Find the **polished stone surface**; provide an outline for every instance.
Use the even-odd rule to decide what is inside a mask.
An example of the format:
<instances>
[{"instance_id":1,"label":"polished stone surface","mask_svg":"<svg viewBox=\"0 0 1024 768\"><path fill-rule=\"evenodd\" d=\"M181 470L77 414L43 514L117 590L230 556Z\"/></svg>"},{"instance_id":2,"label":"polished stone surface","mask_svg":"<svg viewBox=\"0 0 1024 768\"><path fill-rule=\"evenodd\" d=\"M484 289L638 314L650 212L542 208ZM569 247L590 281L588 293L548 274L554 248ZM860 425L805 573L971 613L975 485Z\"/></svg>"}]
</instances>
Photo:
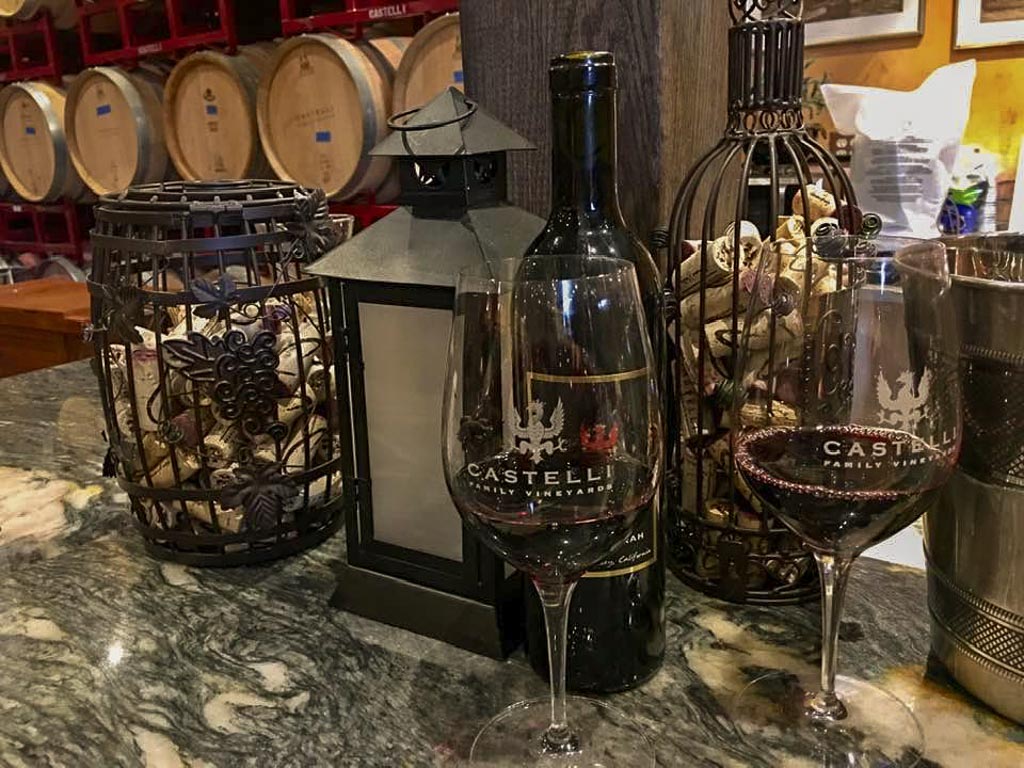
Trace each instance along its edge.
<instances>
[{"instance_id":1,"label":"polished stone surface","mask_svg":"<svg viewBox=\"0 0 1024 768\"><path fill-rule=\"evenodd\" d=\"M112 482L100 479L102 424L94 380L86 364L76 364L0 382L0 766L186 766L193 768L244 766L458 766L478 726L504 705L545 691L519 654L503 664L333 609L326 604L333 587L332 565L344 555L341 535L311 553L266 566L223 570L199 570L155 561L146 555L129 517L125 498ZM817 664L818 622L815 606L769 610L726 605L695 594L671 579L667 661L662 671L641 690L614 697L614 704L633 713L655 739L662 766L816 766L802 745L759 751L743 741L725 711L731 696L759 669L807 670ZM855 566L841 648L842 671L878 681L909 703L924 725L927 741L924 766L1024 766L1024 732L952 688L940 670L926 671L928 631L924 575L915 569L865 560Z\"/></svg>"}]
</instances>

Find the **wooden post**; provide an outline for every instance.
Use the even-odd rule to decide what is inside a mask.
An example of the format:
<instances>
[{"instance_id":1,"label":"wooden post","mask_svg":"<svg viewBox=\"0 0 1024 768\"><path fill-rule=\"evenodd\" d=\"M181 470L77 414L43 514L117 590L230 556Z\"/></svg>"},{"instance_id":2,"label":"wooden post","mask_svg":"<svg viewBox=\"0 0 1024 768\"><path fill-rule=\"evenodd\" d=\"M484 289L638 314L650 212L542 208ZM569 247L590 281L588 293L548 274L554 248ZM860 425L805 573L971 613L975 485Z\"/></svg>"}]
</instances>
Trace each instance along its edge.
<instances>
[{"instance_id":1,"label":"wooden post","mask_svg":"<svg viewBox=\"0 0 1024 768\"><path fill-rule=\"evenodd\" d=\"M547 73L551 57L572 50L610 50L616 55L619 77L619 192L627 224L645 241L653 227L666 225L677 188L692 165L721 138L726 119L728 0L461 0L463 58L467 93L495 116L537 144L538 152L516 153L510 163L510 197L516 204L541 215L548 214L550 183L550 108Z\"/></svg>"}]
</instances>

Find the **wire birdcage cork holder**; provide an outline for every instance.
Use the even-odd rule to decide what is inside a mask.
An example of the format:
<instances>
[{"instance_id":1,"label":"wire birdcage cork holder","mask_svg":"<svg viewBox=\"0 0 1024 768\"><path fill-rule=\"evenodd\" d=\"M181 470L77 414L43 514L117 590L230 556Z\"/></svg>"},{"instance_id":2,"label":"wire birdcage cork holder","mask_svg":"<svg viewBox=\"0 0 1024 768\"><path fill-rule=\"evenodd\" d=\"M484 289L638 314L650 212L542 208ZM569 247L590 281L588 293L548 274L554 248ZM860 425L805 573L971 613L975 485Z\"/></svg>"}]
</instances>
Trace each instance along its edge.
<instances>
[{"instance_id":1,"label":"wire birdcage cork holder","mask_svg":"<svg viewBox=\"0 0 1024 768\"><path fill-rule=\"evenodd\" d=\"M690 170L676 197L668 231L668 281L672 384L670 456L668 462L670 564L683 581L712 595L740 602L780 604L813 599L819 591L811 557L797 538L774 520L736 474L731 455L728 425L745 305L741 298L754 289L754 267L763 252L788 259L791 277L799 273L804 317L811 292L820 288L814 237L828 234L863 231L865 218L857 207L853 187L838 161L805 131L802 111L804 27L800 0L730 0L728 121L723 138ZM767 157L769 231L762 234L748 219L748 192L758 152ZM800 344L801 329L798 312L765 324L767 355L773 354L777 334L788 333ZM779 190L782 168L795 176L799 187L792 216L780 220ZM877 217L869 217L868 226L877 226Z\"/></svg>"},{"instance_id":2,"label":"wire birdcage cork holder","mask_svg":"<svg viewBox=\"0 0 1024 768\"><path fill-rule=\"evenodd\" d=\"M236 182L171 182L138 186L99 201L93 235L92 336L110 449L107 468L125 491L148 550L157 557L195 565L237 565L276 558L313 546L334 533L342 522L342 458L334 421L330 315L320 279L301 274L302 267L338 240L323 193L280 181Z\"/></svg>"}]
</instances>

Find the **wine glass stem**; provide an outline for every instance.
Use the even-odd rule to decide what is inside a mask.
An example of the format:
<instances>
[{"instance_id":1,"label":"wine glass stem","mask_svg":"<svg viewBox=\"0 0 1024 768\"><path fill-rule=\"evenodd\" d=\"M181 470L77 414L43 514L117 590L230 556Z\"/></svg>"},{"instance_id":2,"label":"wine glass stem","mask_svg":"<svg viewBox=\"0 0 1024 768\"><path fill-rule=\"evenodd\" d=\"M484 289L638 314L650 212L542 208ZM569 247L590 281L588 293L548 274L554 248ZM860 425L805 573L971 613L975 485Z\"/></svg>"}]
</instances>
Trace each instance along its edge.
<instances>
[{"instance_id":1,"label":"wine glass stem","mask_svg":"<svg viewBox=\"0 0 1024 768\"><path fill-rule=\"evenodd\" d=\"M576 582L534 582L542 603L547 634L550 685L551 689L551 723L542 737L542 749L547 754L570 754L579 751L579 741L567 722L566 709L566 656L568 607Z\"/></svg>"},{"instance_id":2,"label":"wine glass stem","mask_svg":"<svg viewBox=\"0 0 1024 768\"><path fill-rule=\"evenodd\" d=\"M835 684L838 650L838 639L842 609L852 559L838 555L816 553L815 557L819 571L822 590L822 636L821 689L809 702L809 716L820 719L841 720L847 716L846 708L835 692Z\"/></svg>"}]
</instances>

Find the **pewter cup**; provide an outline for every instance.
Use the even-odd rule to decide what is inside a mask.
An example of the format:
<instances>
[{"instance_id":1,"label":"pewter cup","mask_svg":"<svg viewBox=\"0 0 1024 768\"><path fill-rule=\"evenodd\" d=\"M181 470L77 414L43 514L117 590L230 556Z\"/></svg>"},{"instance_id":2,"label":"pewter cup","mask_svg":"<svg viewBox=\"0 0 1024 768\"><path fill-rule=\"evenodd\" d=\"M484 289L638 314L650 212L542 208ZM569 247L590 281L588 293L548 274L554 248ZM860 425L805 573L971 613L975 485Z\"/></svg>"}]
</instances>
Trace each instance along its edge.
<instances>
[{"instance_id":1,"label":"pewter cup","mask_svg":"<svg viewBox=\"0 0 1024 768\"><path fill-rule=\"evenodd\" d=\"M964 407L963 446L959 466L934 509L925 518L925 536L933 651L963 686L1005 716L1024 724L1024 235L1001 235L947 240L953 277L953 292L961 338L961 372Z\"/></svg>"}]
</instances>

